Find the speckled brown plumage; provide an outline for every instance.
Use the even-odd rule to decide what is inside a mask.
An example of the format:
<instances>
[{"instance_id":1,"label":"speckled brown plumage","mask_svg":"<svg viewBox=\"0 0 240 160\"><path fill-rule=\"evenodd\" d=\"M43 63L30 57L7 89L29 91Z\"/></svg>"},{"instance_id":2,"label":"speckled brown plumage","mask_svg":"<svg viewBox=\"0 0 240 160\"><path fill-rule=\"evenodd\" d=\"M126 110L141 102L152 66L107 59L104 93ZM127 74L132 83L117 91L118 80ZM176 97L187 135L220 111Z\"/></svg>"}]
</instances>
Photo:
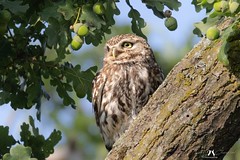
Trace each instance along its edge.
<instances>
[{"instance_id":1,"label":"speckled brown plumage","mask_svg":"<svg viewBox=\"0 0 240 160\"><path fill-rule=\"evenodd\" d=\"M112 38L105 44L105 53L103 61L103 67L96 76L93 82L92 101L95 114L96 122L99 128L107 149L111 150L112 146L115 142L128 128L131 122L137 115L148 101L149 97L158 87L162 82L164 77L162 72L155 60L154 56L150 47L144 39L133 34L122 34L124 35L119 35Z\"/></svg>"}]
</instances>

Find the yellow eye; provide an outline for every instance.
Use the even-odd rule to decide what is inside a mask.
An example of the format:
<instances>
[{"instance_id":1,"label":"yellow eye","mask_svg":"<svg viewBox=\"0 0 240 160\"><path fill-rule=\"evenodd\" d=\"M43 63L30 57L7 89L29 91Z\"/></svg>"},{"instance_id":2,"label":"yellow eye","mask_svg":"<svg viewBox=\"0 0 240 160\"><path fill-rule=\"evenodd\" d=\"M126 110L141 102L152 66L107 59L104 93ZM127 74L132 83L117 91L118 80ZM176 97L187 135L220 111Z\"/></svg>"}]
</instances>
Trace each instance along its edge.
<instances>
[{"instance_id":1,"label":"yellow eye","mask_svg":"<svg viewBox=\"0 0 240 160\"><path fill-rule=\"evenodd\" d=\"M130 42L124 42L122 45L123 48L130 48L134 45Z\"/></svg>"}]
</instances>

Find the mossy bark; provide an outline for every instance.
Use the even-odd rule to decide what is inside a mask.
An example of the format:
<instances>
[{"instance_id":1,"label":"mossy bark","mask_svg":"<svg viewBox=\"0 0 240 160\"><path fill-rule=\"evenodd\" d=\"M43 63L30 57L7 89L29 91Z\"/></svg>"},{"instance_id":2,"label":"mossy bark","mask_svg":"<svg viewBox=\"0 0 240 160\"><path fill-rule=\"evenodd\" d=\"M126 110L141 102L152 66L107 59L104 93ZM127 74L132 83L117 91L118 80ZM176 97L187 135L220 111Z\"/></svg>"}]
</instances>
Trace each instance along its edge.
<instances>
[{"instance_id":1,"label":"mossy bark","mask_svg":"<svg viewBox=\"0 0 240 160\"><path fill-rule=\"evenodd\" d=\"M202 39L200 43L193 48L172 70L144 108L137 118L123 136L115 143L114 147L107 157L106 160L128 160L147 159L151 160L160 159L200 159L213 157L218 159L222 159L224 155L228 152L232 145L237 141L240 136L240 84L239 73L230 71L232 66L226 67L217 60L217 55L222 43L221 39L210 41L206 39ZM232 21L225 21L221 27L227 27ZM239 45L235 45L237 48L239 51Z\"/></svg>"}]
</instances>

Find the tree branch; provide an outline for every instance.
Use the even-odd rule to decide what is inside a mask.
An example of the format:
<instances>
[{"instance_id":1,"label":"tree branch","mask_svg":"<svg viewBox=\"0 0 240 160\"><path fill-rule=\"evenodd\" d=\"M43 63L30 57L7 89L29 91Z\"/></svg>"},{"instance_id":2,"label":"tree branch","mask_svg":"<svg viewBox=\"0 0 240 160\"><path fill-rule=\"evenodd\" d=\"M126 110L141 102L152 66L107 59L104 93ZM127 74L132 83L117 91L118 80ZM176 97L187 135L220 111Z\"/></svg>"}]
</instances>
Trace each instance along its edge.
<instances>
[{"instance_id":1,"label":"tree branch","mask_svg":"<svg viewBox=\"0 0 240 160\"><path fill-rule=\"evenodd\" d=\"M137 118L123 136L117 141L112 150L107 156L106 160L123 159L195 159L210 158L207 156L213 156L221 159L238 139L240 135L240 84L239 77L228 68L224 67L217 59L217 54L222 44L221 39L214 41L210 41L206 39L202 39L200 43L193 48L174 68L169 74L163 83L154 94ZM221 24L220 28L226 28L231 22L229 19ZM239 45L236 45L239 51Z\"/></svg>"}]
</instances>

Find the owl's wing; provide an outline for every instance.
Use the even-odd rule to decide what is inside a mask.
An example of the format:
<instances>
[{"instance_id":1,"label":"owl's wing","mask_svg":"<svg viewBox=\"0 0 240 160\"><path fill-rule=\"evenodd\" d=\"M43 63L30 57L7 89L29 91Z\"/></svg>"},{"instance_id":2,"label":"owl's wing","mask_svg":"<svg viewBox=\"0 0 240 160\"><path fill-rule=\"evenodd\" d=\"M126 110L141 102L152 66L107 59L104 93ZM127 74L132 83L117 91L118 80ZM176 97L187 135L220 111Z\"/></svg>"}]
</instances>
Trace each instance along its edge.
<instances>
[{"instance_id":1,"label":"owl's wing","mask_svg":"<svg viewBox=\"0 0 240 160\"><path fill-rule=\"evenodd\" d=\"M155 88L157 89L159 85L163 82L164 78L164 75L162 70L156 62L155 62L153 67L152 68L152 75L150 76L154 77L154 78L156 82L156 86L153 87L157 87Z\"/></svg>"},{"instance_id":2,"label":"owl's wing","mask_svg":"<svg viewBox=\"0 0 240 160\"><path fill-rule=\"evenodd\" d=\"M152 52L152 56L151 59L153 61L149 63L151 64L150 68L151 66L150 70L151 70L150 74L152 74L149 76L154 78L154 82L156 83L152 84L154 88L155 91L161 83L162 83L164 79L164 75L162 70L160 66L158 64L155 59L155 57L152 50L149 50Z\"/></svg>"},{"instance_id":3,"label":"owl's wing","mask_svg":"<svg viewBox=\"0 0 240 160\"><path fill-rule=\"evenodd\" d=\"M99 126L99 120L101 113L101 107L103 94L103 90L105 86L107 78L105 77L107 76L103 76L99 71L96 75L96 76L93 81L92 96L92 103L95 115L97 125Z\"/></svg>"}]
</instances>

